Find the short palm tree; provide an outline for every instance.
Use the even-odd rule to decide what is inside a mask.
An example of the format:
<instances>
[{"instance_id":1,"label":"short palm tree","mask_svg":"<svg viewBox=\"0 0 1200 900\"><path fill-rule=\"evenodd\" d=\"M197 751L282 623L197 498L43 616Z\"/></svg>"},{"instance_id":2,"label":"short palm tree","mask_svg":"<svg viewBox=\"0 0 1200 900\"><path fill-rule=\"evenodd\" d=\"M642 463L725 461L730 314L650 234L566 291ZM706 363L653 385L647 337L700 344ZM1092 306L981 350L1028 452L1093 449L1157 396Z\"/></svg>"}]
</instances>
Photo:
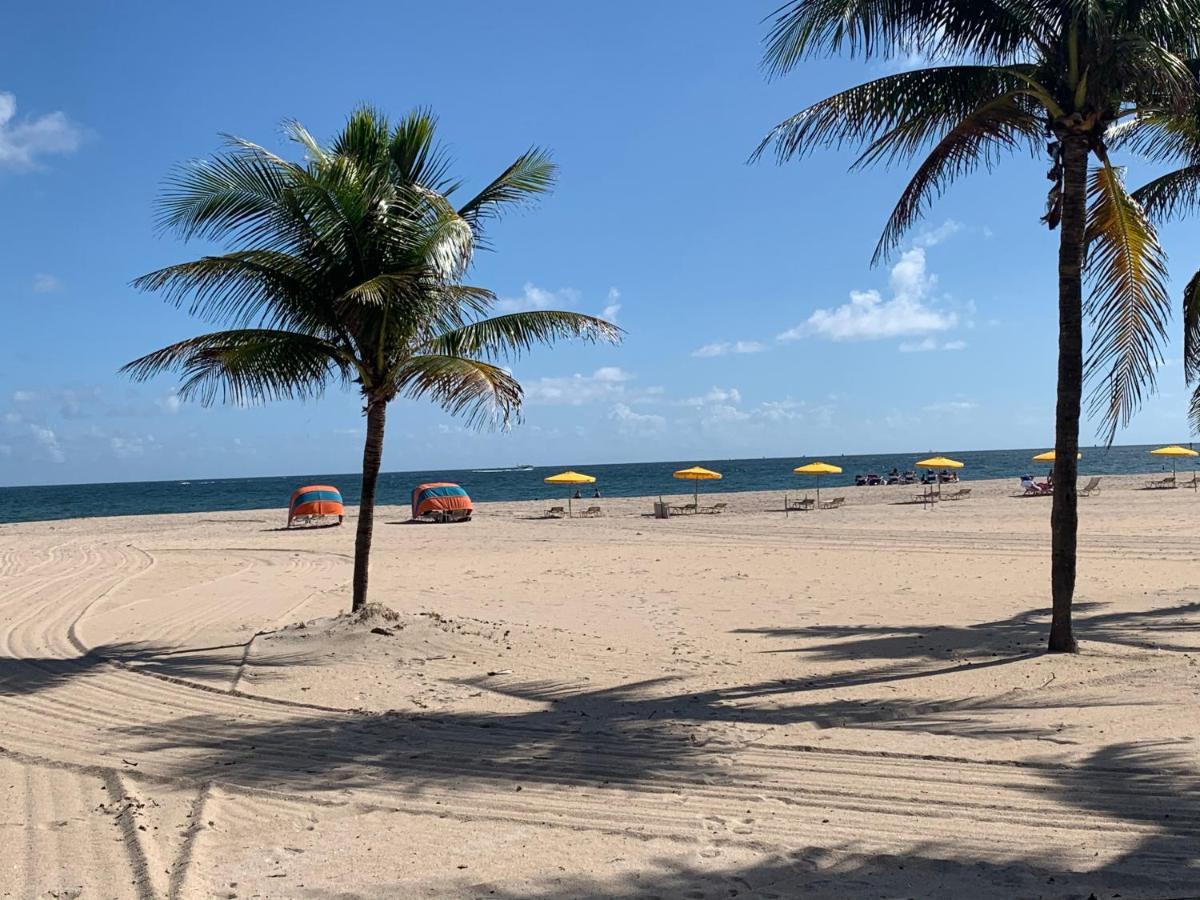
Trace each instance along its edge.
<instances>
[{"instance_id":1,"label":"short palm tree","mask_svg":"<svg viewBox=\"0 0 1200 900\"><path fill-rule=\"evenodd\" d=\"M435 139L436 120L426 111L415 111L392 127L377 111L356 110L330 146L321 146L300 124L288 123L287 132L305 150L304 162L290 162L252 143L229 137L225 152L177 171L160 202L161 224L184 237L222 240L230 250L145 274L134 282L199 316L224 323L228 329L183 340L127 364L123 370L139 381L173 369L183 375L180 394L208 404L218 399L236 403L319 396L331 380L355 386L362 395L366 429L353 578L353 610L366 604L376 485L381 462L387 406L396 397L427 398L476 425L507 423L521 411L522 387L500 363L533 347L563 338L616 341L620 329L598 318L567 311L541 310L486 317L496 298L490 291L461 283L489 219L550 189L557 170L546 153L535 149L523 154L477 194L458 206L451 201L461 189Z\"/></svg>"},{"instance_id":2,"label":"short palm tree","mask_svg":"<svg viewBox=\"0 0 1200 900\"><path fill-rule=\"evenodd\" d=\"M1092 408L1110 441L1136 410L1144 391L1152 390L1169 312L1165 286L1165 259L1150 221L1123 185L1122 172L1111 163L1105 134L1113 124L1135 114L1191 107L1197 83L1186 62L1198 54L1200 0L792 0L777 11L764 59L772 75L788 73L807 57L844 51L869 58L887 57L902 48L940 64L887 75L817 102L776 126L759 147L760 154L772 145L780 163L821 146L859 145L856 166L921 159L887 222L876 250L876 261L892 251L925 210L956 178L979 169L990 169L1004 153L1024 148L1049 154L1051 185L1043 222L1059 231L1058 284L1059 344L1052 531L1052 620L1049 650L1075 651L1070 612L1076 577L1078 433L1084 378L1093 382ZM1089 359L1084 367L1083 326L1086 311L1094 328ZM1085 307L1083 288L1085 275L1092 289Z\"/></svg>"}]
</instances>

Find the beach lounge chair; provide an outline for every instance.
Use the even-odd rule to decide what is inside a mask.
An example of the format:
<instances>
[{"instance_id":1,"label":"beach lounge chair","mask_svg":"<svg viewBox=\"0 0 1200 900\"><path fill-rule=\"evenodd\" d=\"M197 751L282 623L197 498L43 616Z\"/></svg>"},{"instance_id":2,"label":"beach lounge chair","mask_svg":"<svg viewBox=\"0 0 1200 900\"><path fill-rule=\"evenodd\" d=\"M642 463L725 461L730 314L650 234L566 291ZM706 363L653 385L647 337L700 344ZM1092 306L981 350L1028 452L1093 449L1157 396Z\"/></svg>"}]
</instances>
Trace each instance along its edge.
<instances>
[{"instance_id":1,"label":"beach lounge chair","mask_svg":"<svg viewBox=\"0 0 1200 900\"><path fill-rule=\"evenodd\" d=\"M689 514L696 513L698 508L696 503L688 503L681 505L674 505L669 508L673 514Z\"/></svg>"},{"instance_id":2,"label":"beach lounge chair","mask_svg":"<svg viewBox=\"0 0 1200 900\"><path fill-rule=\"evenodd\" d=\"M708 514L719 514L725 511L728 505L726 502L719 502L714 505L700 508L700 512Z\"/></svg>"},{"instance_id":3,"label":"beach lounge chair","mask_svg":"<svg viewBox=\"0 0 1200 900\"><path fill-rule=\"evenodd\" d=\"M1190 487L1195 491L1200 489L1200 473L1194 473L1192 480L1185 482L1181 482L1179 486L1186 488Z\"/></svg>"},{"instance_id":4,"label":"beach lounge chair","mask_svg":"<svg viewBox=\"0 0 1200 900\"><path fill-rule=\"evenodd\" d=\"M845 502L845 497L837 497L830 500L821 502L821 508L827 510L837 509L842 507Z\"/></svg>"},{"instance_id":5,"label":"beach lounge chair","mask_svg":"<svg viewBox=\"0 0 1200 900\"><path fill-rule=\"evenodd\" d=\"M1153 489L1173 489L1177 487L1175 475L1171 475L1159 480L1152 480L1148 482L1147 487Z\"/></svg>"},{"instance_id":6,"label":"beach lounge chair","mask_svg":"<svg viewBox=\"0 0 1200 900\"><path fill-rule=\"evenodd\" d=\"M922 503L924 504L937 502L940 497L940 494L931 490L927 490L913 496L913 503Z\"/></svg>"},{"instance_id":7,"label":"beach lounge chair","mask_svg":"<svg viewBox=\"0 0 1200 900\"><path fill-rule=\"evenodd\" d=\"M787 507L789 511L807 511L815 509L816 505L816 501L811 498L803 498L789 501Z\"/></svg>"},{"instance_id":8,"label":"beach lounge chair","mask_svg":"<svg viewBox=\"0 0 1200 900\"><path fill-rule=\"evenodd\" d=\"M970 488L962 488L945 496L945 499L950 500L956 500L967 499L970 497L972 489Z\"/></svg>"},{"instance_id":9,"label":"beach lounge chair","mask_svg":"<svg viewBox=\"0 0 1200 900\"><path fill-rule=\"evenodd\" d=\"M602 508L598 506L591 506L580 513L580 517L599 517L603 515Z\"/></svg>"},{"instance_id":10,"label":"beach lounge chair","mask_svg":"<svg viewBox=\"0 0 1200 900\"><path fill-rule=\"evenodd\" d=\"M1083 497L1087 497L1100 492L1100 487L1101 477L1092 477L1084 488L1079 492L1079 496Z\"/></svg>"},{"instance_id":11,"label":"beach lounge chair","mask_svg":"<svg viewBox=\"0 0 1200 900\"><path fill-rule=\"evenodd\" d=\"M546 510L545 517L553 517L557 518L565 516L567 512L565 508L560 506L555 506Z\"/></svg>"}]
</instances>

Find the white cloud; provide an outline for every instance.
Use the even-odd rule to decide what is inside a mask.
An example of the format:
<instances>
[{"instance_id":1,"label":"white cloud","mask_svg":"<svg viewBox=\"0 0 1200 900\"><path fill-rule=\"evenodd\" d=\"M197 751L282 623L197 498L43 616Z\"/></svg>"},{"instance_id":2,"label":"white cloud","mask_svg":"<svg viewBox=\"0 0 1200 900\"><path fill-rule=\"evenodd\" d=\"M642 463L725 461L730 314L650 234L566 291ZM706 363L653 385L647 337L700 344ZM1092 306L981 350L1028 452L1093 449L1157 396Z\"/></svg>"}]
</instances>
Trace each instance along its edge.
<instances>
[{"instance_id":1,"label":"white cloud","mask_svg":"<svg viewBox=\"0 0 1200 900\"><path fill-rule=\"evenodd\" d=\"M958 324L958 314L933 308L925 303L936 284L936 276L927 272L925 250L919 246L905 252L891 270L889 280L893 298L885 301L877 290L851 291L849 303L834 309L818 309L802 324L778 335L780 341L790 341L813 335L836 341L869 340L920 335L950 330Z\"/></svg>"},{"instance_id":2,"label":"white cloud","mask_svg":"<svg viewBox=\"0 0 1200 900\"><path fill-rule=\"evenodd\" d=\"M600 400L620 398L631 402L638 399L643 399L661 392L659 388L634 389L628 384L635 379L634 375L618 367L606 366L597 369L590 374L578 373L568 376L538 378L525 383L525 398L534 404L579 406Z\"/></svg>"},{"instance_id":3,"label":"white cloud","mask_svg":"<svg viewBox=\"0 0 1200 900\"><path fill-rule=\"evenodd\" d=\"M592 376L595 381L606 383L621 383L632 380L634 376L618 367L611 366L607 366L596 369Z\"/></svg>"},{"instance_id":4,"label":"white cloud","mask_svg":"<svg viewBox=\"0 0 1200 900\"><path fill-rule=\"evenodd\" d=\"M130 436L114 435L109 438L109 446L114 455L121 460L143 456L147 450L153 451L159 447L158 442L153 435L148 434L143 436Z\"/></svg>"},{"instance_id":5,"label":"white cloud","mask_svg":"<svg viewBox=\"0 0 1200 900\"><path fill-rule=\"evenodd\" d=\"M932 228L924 228L918 233L913 242L916 247L929 248L937 245L963 230L964 225L956 220L947 220L940 225Z\"/></svg>"},{"instance_id":6,"label":"white cloud","mask_svg":"<svg viewBox=\"0 0 1200 900\"><path fill-rule=\"evenodd\" d=\"M580 296L578 291L572 288L564 288L554 291L543 289L527 281L523 286L522 296L499 299L496 304L497 311L506 313L569 307L578 301Z\"/></svg>"},{"instance_id":7,"label":"white cloud","mask_svg":"<svg viewBox=\"0 0 1200 900\"><path fill-rule=\"evenodd\" d=\"M0 91L0 168L23 170L35 168L41 157L54 154L65 154L73 152L80 146L83 132L61 112L53 112L36 117L16 120L17 104L15 94Z\"/></svg>"},{"instance_id":8,"label":"white cloud","mask_svg":"<svg viewBox=\"0 0 1200 900\"><path fill-rule=\"evenodd\" d=\"M33 391L17 390L12 395L13 402L24 403L32 402L37 399L37 395Z\"/></svg>"},{"instance_id":9,"label":"white cloud","mask_svg":"<svg viewBox=\"0 0 1200 900\"><path fill-rule=\"evenodd\" d=\"M616 287L611 287L608 292L607 299L607 304L603 309L600 317L608 322L616 323L619 314L622 308L622 304L620 303L621 293Z\"/></svg>"},{"instance_id":10,"label":"white cloud","mask_svg":"<svg viewBox=\"0 0 1200 900\"><path fill-rule=\"evenodd\" d=\"M157 406L164 412L168 414L175 414L179 412L182 402L178 393L174 391L170 391L169 393L160 398L156 402Z\"/></svg>"},{"instance_id":11,"label":"white cloud","mask_svg":"<svg viewBox=\"0 0 1200 900\"><path fill-rule=\"evenodd\" d=\"M57 435L52 429L34 424L30 424L30 431L35 441L44 448L48 457L57 464L65 461L65 455L59 443Z\"/></svg>"},{"instance_id":12,"label":"white cloud","mask_svg":"<svg viewBox=\"0 0 1200 900\"><path fill-rule=\"evenodd\" d=\"M923 409L928 412L945 414L952 413L963 413L972 411L978 408L978 404L972 401L964 400L955 400L953 401L942 401L927 405Z\"/></svg>"},{"instance_id":13,"label":"white cloud","mask_svg":"<svg viewBox=\"0 0 1200 900\"><path fill-rule=\"evenodd\" d=\"M766 349L764 344L753 341L737 341L735 342L718 342L705 345L692 352L692 357L704 358L722 356L730 354L750 354L762 352Z\"/></svg>"},{"instance_id":14,"label":"white cloud","mask_svg":"<svg viewBox=\"0 0 1200 900\"><path fill-rule=\"evenodd\" d=\"M627 405L623 403L617 403L611 409L608 418L616 424L619 431L624 434L633 435L660 434L666 430L666 419L660 415L640 413L633 410Z\"/></svg>"},{"instance_id":15,"label":"white cloud","mask_svg":"<svg viewBox=\"0 0 1200 900\"><path fill-rule=\"evenodd\" d=\"M967 348L967 343L962 340L956 340L941 342L931 336L919 341L903 342L897 348L904 353L939 351L958 351Z\"/></svg>"},{"instance_id":16,"label":"white cloud","mask_svg":"<svg viewBox=\"0 0 1200 900\"><path fill-rule=\"evenodd\" d=\"M777 422L802 418L801 408L803 404L790 400L779 401L763 401L756 412L763 418L772 422Z\"/></svg>"},{"instance_id":17,"label":"white cloud","mask_svg":"<svg viewBox=\"0 0 1200 900\"><path fill-rule=\"evenodd\" d=\"M682 402L687 406L698 407L721 404L731 404L736 405L741 403L741 394L737 388L722 388L714 386L705 395L688 398Z\"/></svg>"},{"instance_id":18,"label":"white cloud","mask_svg":"<svg viewBox=\"0 0 1200 900\"><path fill-rule=\"evenodd\" d=\"M42 294L55 292L61 288L62 284L60 280L56 276L45 273L36 273L32 283L32 288L33 292Z\"/></svg>"}]
</instances>

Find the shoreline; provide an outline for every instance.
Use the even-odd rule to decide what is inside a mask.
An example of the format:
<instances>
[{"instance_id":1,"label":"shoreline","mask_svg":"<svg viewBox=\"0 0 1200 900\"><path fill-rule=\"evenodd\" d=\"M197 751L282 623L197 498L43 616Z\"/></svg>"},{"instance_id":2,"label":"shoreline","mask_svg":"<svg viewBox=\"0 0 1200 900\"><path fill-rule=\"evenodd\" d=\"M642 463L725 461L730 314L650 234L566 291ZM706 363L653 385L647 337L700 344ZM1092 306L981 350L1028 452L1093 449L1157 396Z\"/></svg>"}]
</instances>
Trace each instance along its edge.
<instances>
[{"instance_id":1,"label":"shoreline","mask_svg":"<svg viewBox=\"0 0 1200 900\"><path fill-rule=\"evenodd\" d=\"M33 526L74 529L87 522L108 523L135 522L151 518L183 523L213 516L224 516L235 522L277 516L282 526L286 521L286 505L272 507L173 512L155 512L110 516L88 516L26 520L0 523L0 534ZM808 516L812 513L792 511L785 513L782 500L816 496L816 485L799 481L791 490L727 491L699 490L700 506L727 503L724 515L768 515ZM623 518L652 519L653 504L660 498L673 504L691 503L693 492L678 487L688 483L678 482L673 491L628 497L622 496L594 498L586 495L572 503L580 510L597 504L603 509L602 518ZM846 508L883 506L922 507L915 498L925 486L915 485L846 486L842 487L822 485L822 500L844 497ZM1034 506L1044 505L1049 515L1050 495L1022 496L1017 478L962 480L942 485L944 493L970 488L972 496L955 504L966 505L973 501L1010 499ZM567 496L549 493L541 499L474 502L475 516L531 520L549 520L542 514L552 506L566 505ZM1194 493L1180 475L1181 485L1174 489L1157 489L1146 487L1156 473L1148 475L1103 475L1097 497L1109 492L1139 496L1168 496ZM410 505L407 501L397 503L377 502L376 515L388 521L409 519ZM358 505L346 504L346 525L357 518ZM1081 475L1078 481L1081 488L1093 476ZM292 533L304 533L305 529L296 528ZM672 520L692 517L675 515ZM954 505L944 500L942 507Z\"/></svg>"}]
</instances>

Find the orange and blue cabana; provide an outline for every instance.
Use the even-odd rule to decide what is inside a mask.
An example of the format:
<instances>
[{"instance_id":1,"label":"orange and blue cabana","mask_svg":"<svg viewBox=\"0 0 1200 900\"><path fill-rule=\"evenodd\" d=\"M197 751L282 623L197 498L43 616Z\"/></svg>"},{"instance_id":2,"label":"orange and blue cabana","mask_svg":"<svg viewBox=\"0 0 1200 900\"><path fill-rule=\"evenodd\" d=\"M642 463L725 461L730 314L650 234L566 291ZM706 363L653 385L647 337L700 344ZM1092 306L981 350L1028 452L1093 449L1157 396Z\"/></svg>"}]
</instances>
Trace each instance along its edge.
<instances>
[{"instance_id":1,"label":"orange and blue cabana","mask_svg":"<svg viewBox=\"0 0 1200 900\"><path fill-rule=\"evenodd\" d=\"M337 516L337 524L341 524L344 516L343 500L339 490L335 487L327 485L310 485L296 489L291 496L289 504L288 523L289 529L298 519L303 524L312 524L326 517Z\"/></svg>"},{"instance_id":2,"label":"orange and blue cabana","mask_svg":"<svg viewBox=\"0 0 1200 900\"><path fill-rule=\"evenodd\" d=\"M435 521L465 521L470 519L473 509L471 499L462 487L455 483L442 482L421 484L414 489L412 495L412 519L430 518Z\"/></svg>"}]
</instances>

